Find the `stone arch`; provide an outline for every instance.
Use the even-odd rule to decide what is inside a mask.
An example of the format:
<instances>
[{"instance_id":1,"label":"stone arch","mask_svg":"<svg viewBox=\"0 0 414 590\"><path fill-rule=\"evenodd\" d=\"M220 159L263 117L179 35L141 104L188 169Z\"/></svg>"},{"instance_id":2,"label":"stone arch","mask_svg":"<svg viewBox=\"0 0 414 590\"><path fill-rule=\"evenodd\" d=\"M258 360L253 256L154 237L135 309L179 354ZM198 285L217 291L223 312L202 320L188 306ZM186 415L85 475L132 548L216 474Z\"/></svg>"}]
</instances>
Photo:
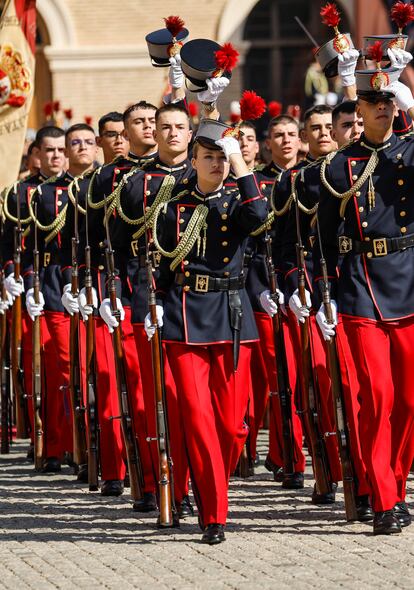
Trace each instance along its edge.
<instances>
[{"instance_id":1,"label":"stone arch","mask_svg":"<svg viewBox=\"0 0 414 590\"><path fill-rule=\"evenodd\" d=\"M43 20L47 28L50 39L50 45L53 47L66 47L76 45L76 34L74 25L69 11L66 4L65 0L37 0L37 9Z\"/></svg>"}]
</instances>

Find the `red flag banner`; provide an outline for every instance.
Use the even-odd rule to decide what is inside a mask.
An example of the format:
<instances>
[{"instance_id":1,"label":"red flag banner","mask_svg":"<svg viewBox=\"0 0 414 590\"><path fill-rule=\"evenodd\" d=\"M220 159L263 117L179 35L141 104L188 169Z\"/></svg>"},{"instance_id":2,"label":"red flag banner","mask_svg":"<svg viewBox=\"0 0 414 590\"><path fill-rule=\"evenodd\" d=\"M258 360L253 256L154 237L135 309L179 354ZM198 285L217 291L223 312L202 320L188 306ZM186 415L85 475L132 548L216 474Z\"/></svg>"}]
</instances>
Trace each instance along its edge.
<instances>
[{"instance_id":1,"label":"red flag banner","mask_svg":"<svg viewBox=\"0 0 414 590\"><path fill-rule=\"evenodd\" d=\"M0 19L0 190L14 182L18 175L26 133L28 117L34 89L35 50L36 28L36 0L7 0Z\"/></svg>"}]
</instances>

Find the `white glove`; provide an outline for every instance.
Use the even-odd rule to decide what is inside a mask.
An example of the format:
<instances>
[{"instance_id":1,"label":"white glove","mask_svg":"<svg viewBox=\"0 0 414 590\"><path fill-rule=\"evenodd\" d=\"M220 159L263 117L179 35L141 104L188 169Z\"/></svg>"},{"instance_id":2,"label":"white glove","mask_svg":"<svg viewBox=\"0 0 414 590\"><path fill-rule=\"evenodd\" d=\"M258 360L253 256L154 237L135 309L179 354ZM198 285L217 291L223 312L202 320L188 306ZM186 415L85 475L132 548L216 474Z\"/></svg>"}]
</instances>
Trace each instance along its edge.
<instances>
[{"instance_id":1,"label":"white glove","mask_svg":"<svg viewBox=\"0 0 414 590\"><path fill-rule=\"evenodd\" d=\"M177 89L182 87L184 83L184 75L181 68L181 57L179 53L172 57L169 58L170 65L169 76L169 82L173 89Z\"/></svg>"},{"instance_id":2,"label":"white glove","mask_svg":"<svg viewBox=\"0 0 414 590\"><path fill-rule=\"evenodd\" d=\"M98 302L96 290L95 288L92 288L92 305L87 304L86 292L85 288L82 288L79 294L78 298L78 302L79 310L81 313L83 320L87 321L89 316L93 313L93 309L98 307Z\"/></svg>"},{"instance_id":3,"label":"white glove","mask_svg":"<svg viewBox=\"0 0 414 590\"><path fill-rule=\"evenodd\" d=\"M63 293L61 299L62 304L66 310L71 316L76 313L80 313L79 312L78 296L73 296L71 292L72 287L70 283L63 286Z\"/></svg>"},{"instance_id":4,"label":"white glove","mask_svg":"<svg viewBox=\"0 0 414 590\"><path fill-rule=\"evenodd\" d=\"M151 323L151 316L149 312L145 317L144 324L144 328L148 338L150 341L154 335L156 330L156 326ZM157 324L160 329L163 325L163 313L164 313L162 305L156 305Z\"/></svg>"},{"instance_id":5,"label":"white glove","mask_svg":"<svg viewBox=\"0 0 414 590\"><path fill-rule=\"evenodd\" d=\"M39 293L39 304L35 303L34 296L34 289L30 288L26 294L26 307L29 315L32 321L34 321L36 317L41 315L45 304L44 298L42 292Z\"/></svg>"},{"instance_id":6,"label":"white glove","mask_svg":"<svg viewBox=\"0 0 414 590\"><path fill-rule=\"evenodd\" d=\"M230 81L227 77L222 76L220 77L206 79L206 84L209 89L199 92L197 96L198 100L203 103L215 103L225 88L229 85Z\"/></svg>"},{"instance_id":7,"label":"white glove","mask_svg":"<svg viewBox=\"0 0 414 590\"><path fill-rule=\"evenodd\" d=\"M399 81L395 81L390 84L382 89L383 91L390 92L394 94L394 101L399 109L406 112L412 107L414 106L414 99L411 91L409 87Z\"/></svg>"},{"instance_id":8,"label":"white glove","mask_svg":"<svg viewBox=\"0 0 414 590\"><path fill-rule=\"evenodd\" d=\"M13 305L13 298L11 294L6 290L5 291L5 299L0 300L0 315L3 315L7 309Z\"/></svg>"},{"instance_id":9,"label":"white glove","mask_svg":"<svg viewBox=\"0 0 414 590\"><path fill-rule=\"evenodd\" d=\"M101 317L104 321L108 327L109 333L113 332L115 327L118 327L119 323L115 317L112 313L112 309L110 299L106 297L102 302L100 306L99 311ZM117 308L120 313L120 320L123 321L125 317L125 311L122 304L120 299L116 298Z\"/></svg>"},{"instance_id":10,"label":"white glove","mask_svg":"<svg viewBox=\"0 0 414 590\"><path fill-rule=\"evenodd\" d=\"M216 145L218 145L223 151L226 157L226 160L229 161L230 156L234 154L241 154L240 145L238 140L234 137L230 136L227 136L223 138L215 141Z\"/></svg>"},{"instance_id":11,"label":"white glove","mask_svg":"<svg viewBox=\"0 0 414 590\"><path fill-rule=\"evenodd\" d=\"M338 74L340 75L342 86L345 87L355 85L356 81L355 74L356 65L359 58L359 51L355 49L349 49L343 53L338 55Z\"/></svg>"},{"instance_id":12,"label":"white glove","mask_svg":"<svg viewBox=\"0 0 414 590\"><path fill-rule=\"evenodd\" d=\"M322 304L319 310L316 315L316 320L322 333L324 340L329 341L333 335L334 336L336 332L335 327L337 324L337 306L335 301L331 299L331 305L333 320L333 324L328 324L327 321L324 309L324 304Z\"/></svg>"},{"instance_id":13,"label":"white glove","mask_svg":"<svg viewBox=\"0 0 414 590\"><path fill-rule=\"evenodd\" d=\"M269 316L269 317L273 317L278 311L278 307L276 303L272 298L269 290L265 290L260 294L259 299L261 304L263 308ZM283 311L284 301L284 296L282 292L277 288L277 292L279 300L279 305L281 306L281 310Z\"/></svg>"},{"instance_id":14,"label":"white glove","mask_svg":"<svg viewBox=\"0 0 414 590\"><path fill-rule=\"evenodd\" d=\"M292 295L289 300L289 307L294 314L299 322L304 323L306 318L310 316L311 300L309 290L305 290L306 306L303 306L300 299L298 288Z\"/></svg>"},{"instance_id":15,"label":"white glove","mask_svg":"<svg viewBox=\"0 0 414 590\"><path fill-rule=\"evenodd\" d=\"M24 286L22 277L20 277L18 281L16 281L13 274L8 275L4 281L5 287L8 293L14 298L19 297L24 291Z\"/></svg>"},{"instance_id":16,"label":"white glove","mask_svg":"<svg viewBox=\"0 0 414 590\"><path fill-rule=\"evenodd\" d=\"M388 48L387 53L391 63L391 67L396 68L402 71L413 58L412 54L402 49L396 48Z\"/></svg>"}]
</instances>

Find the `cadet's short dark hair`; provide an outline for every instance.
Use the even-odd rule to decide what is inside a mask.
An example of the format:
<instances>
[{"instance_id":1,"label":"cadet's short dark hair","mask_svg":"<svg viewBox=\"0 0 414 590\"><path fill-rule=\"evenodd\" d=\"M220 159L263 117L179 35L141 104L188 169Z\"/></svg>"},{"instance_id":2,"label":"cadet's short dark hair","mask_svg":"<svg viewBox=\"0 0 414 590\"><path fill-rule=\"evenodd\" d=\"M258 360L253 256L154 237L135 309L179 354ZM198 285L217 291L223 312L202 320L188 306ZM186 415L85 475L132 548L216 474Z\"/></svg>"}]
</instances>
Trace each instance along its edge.
<instances>
[{"instance_id":1,"label":"cadet's short dark hair","mask_svg":"<svg viewBox=\"0 0 414 590\"><path fill-rule=\"evenodd\" d=\"M319 115L332 113L332 109L330 106L326 105L317 105L315 106L310 108L305 112L303 122L305 127L307 122L315 113Z\"/></svg>"},{"instance_id":2,"label":"cadet's short dark hair","mask_svg":"<svg viewBox=\"0 0 414 590\"><path fill-rule=\"evenodd\" d=\"M287 114L282 114L272 118L269 122L267 132L268 136L275 125L282 124L294 124L297 128L299 133L299 124L297 120L293 117Z\"/></svg>"},{"instance_id":3,"label":"cadet's short dark hair","mask_svg":"<svg viewBox=\"0 0 414 590\"><path fill-rule=\"evenodd\" d=\"M342 113L347 114L352 114L355 112L357 104L356 101L348 100L340 103L333 109L332 114L332 122L334 126L339 118Z\"/></svg>"},{"instance_id":4,"label":"cadet's short dark hair","mask_svg":"<svg viewBox=\"0 0 414 590\"><path fill-rule=\"evenodd\" d=\"M252 122L248 121L244 121L240 124L240 128L245 128L253 130L257 136L257 131L256 127Z\"/></svg>"},{"instance_id":5,"label":"cadet's short dark hair","mask_svg":"<svg viewBox=\"0 0 414 590\"><path fill-rule=\"evenodd\" d=\"M133 112L139 109L152 110L156 111L157 107L152 104L147 102L143 100L131 105L124 111L123 116L123 120L124 124L126 123L132 112Z\"/></svg>"},{"instance_id":6,"label":"cadet's short dark hair","mask_svg":"<svg viewBox=\"0 0 414 590\"><path fill-rule=\"evenodd\" d=\"M185 114L188 120L189 120L189 114L187 110L182 104L177 104L171 103L162 106L156 110L155 117L155 122L157 123L160 116L162 114L166 112L181 112Z\"/></svg>"},{"instance_id":7,"label":"cadet's short dark hair","mask_svg":"<svg viewBox=\"0 0 414 590\"><path fill-rule=\"evenodd\" d=\"M68 139L71 134L77 131L81 131L86 130L84 131L89 131L95 135L95 130L89 125L85 123L79 123L71 126L66 130L65 135L65 142L68 143Z\"/></svg>"},{"instance_id":8,"label":"cadet's short dark hair","mask_svg":"<svg viewBox=\"0 0 414 590\"><path fill-rule=\"evenodd\" d=\"M98 124L99 135L101 135L103 131L106 124L106 123L111 122L123 122L123 115L119 112L114 111L108 113L104 115L99 119Z\"/></svg>"},{"instance_id":9,"label":"cadet's short dark hair","mask_svg":"<svg viewBox=\"0 0 414 590\"><path fill-rule=\"evenodd\" d=\"M29 145L27 151L27 156L30 156L32 153L34 148L37 147L35 141L32 141Z\"/></svg>"},{"instance_id":10,"label":"cadet's short dark hair","mask_svg":"<svg viewBox=\"0 0 414 590\"><path fill-rule=\"evenodd\" d=\"M60 128L56 126L45 126L38 130L35 138L34 143L36 147L40 148L44 139L48 137L54 138L58 138L64 136L65 132Z\"/></svg>"}]
</instances>

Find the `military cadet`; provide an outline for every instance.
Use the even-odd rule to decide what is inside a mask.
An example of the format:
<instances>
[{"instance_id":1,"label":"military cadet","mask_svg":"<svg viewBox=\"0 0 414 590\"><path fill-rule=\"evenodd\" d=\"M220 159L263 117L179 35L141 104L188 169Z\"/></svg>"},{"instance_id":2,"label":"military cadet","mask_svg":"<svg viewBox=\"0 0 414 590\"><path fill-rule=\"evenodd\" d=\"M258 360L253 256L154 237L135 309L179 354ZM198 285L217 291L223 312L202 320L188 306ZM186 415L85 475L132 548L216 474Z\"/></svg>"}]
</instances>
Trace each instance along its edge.
<instances>
[{"instance_id":1,"label":"military cadet","mask_svg":"<svg viewBox=\"0 0 414 590\"><path fill-rule=\"evenodd\" d=\"M125 134L123 115L115 111L108 113L100 118L98 122L98 128L99 134L96 138L97 145L102 149L104 157L104 163L106 164L111 162L118 156L126 157L129 150L129 142Z\"/></svg>"},{"instance_id":2,"label":"military cadet","mask_svg":"<svg viewBox=\"0 0 414 590\"><path fill-rule=\"evenodd\" d=\"M318 215L324 254L327 262L334 309L338 309L342 317L343 331L338 329L338 339L347 338L354 356L360 405L359 428L362 455L366 466L374 515L374 534L389 534L401 532L401 527L412 523L405 499L406 481L413 455L412 425L414 420L411 383L413 315L412 292L412 255L413 213L407 193L412 183L413 143L410 137L398 139L392 132L393 119L397 112L396 107L413 115L414 100L409 89L396 81L399 75L397 67L383 70L377 66L377 70L357 71L358 110L364 120L364 133L358 141L336 155L321 171L322 185ZM318 323L325 338L330 338L336 328L327 322L325 312L322 306L317 315ZM340 252L344 255L338 279L335 269ZM343 235L338 238L337 232L343 218ZM315 259L316 266L321 255L317 245ZM321 275L317 272L314 279L318 282Z\"/></svg>"},{"instance_id":3,"label":"military cadet","mask_svg":"<svg viewBox=\"0 0 414 590\"><path fill-rule=\"evenodd\" d=\"M4 262L5 284L6 290L13 299L20 296L24 290L23 279L19 282L15 281L13 260L14 246L14 232L17 222L17 199L19 199L20 209L20 220L24 229L30 221L28 206L31 191L49 178L60 174L66 165L64 131L57 127L49 126L41 129L37 132L33 152L39 160L40 170L10 187L5 193L3 210L5 217L2 240L2 253ZM31 322L26 312L22 309L22 339L24 382L26 394L30 397L32 388L32 349ZM31 421L32 419L32 404L28 403L28 412ZM28 458L33 458L33 446L31 446L28 453ZM30 434L33 441L33 427Z\"/></svg>"},{"instance_id":4,"label":"military cadet","mask_svg":"<svg viewBox=\"0 0 414 590\"><path fill-rule=\"evenodd\" d=\"M340 103L332 110L332 129L331 133L333 141L337 144L339 148L353 141L358 139L363 131L363 121L356 111L356 101L347 100Z\"/></svg>"},{"instance_id":5,"label":"military cadet","mask_svg":"<svg viewBox=\"0 0 414 590\"><path fill-rule=\"evenodd\" d=\"M163 255L157 282L159 301L157 312L158 326L163 325L163 336L169 360L176 384L180 413L179 417L190 465L193 488L199 511L200 524L204 530L202 541L209 544L223 542L228 506L227 492L230 473L236 464L247 435L243 422L248 400L251 342L258 338L251 306L244 287L243 268L243 255L248 234L265 221L268 212L266 202L241 155L238 141L230 136L220 140L229 128L225 125L211 120L201 122L197 133L192 162L197 174L189 183L178 186L166 208L162 209L159 222L154 222L154 241ZM223 188L223 183L229 172L230 163L240 192L228 191ZM149 338L153 335L155 328L147 316L146 329ZM195 227L189 232L190 222L196 219Z\"/></svg>"},{"instance_id":6,"label":"military cadet","mask_svg":"<svg viewBox=\"0 0 414 590\"><path fill-rule=\"evenodd\" d=\"M49 178L36 188L29 203L31 223L26 243L24 258L24 276L26 291L26 305L29 316L32 320L44 312L41 318L43 356L46 378L44 382L44 397L42 401L45 438L44 461L43 472L59 472L65 452L73 452L71 407L68 394L69 372L69 319L61 302L61 287L62 277L59 262L59 250L61 243L61 231L63 227L68 186L75 177L92 167L97 152L94 130L84 123L71 126L65 134L65 152L69 162L69 170ZM34 224L36 224L39 235L38 246L40 257L40 280L41 288L40 303L34 302L33 279Z\"/></svg>"}]
</instances>

